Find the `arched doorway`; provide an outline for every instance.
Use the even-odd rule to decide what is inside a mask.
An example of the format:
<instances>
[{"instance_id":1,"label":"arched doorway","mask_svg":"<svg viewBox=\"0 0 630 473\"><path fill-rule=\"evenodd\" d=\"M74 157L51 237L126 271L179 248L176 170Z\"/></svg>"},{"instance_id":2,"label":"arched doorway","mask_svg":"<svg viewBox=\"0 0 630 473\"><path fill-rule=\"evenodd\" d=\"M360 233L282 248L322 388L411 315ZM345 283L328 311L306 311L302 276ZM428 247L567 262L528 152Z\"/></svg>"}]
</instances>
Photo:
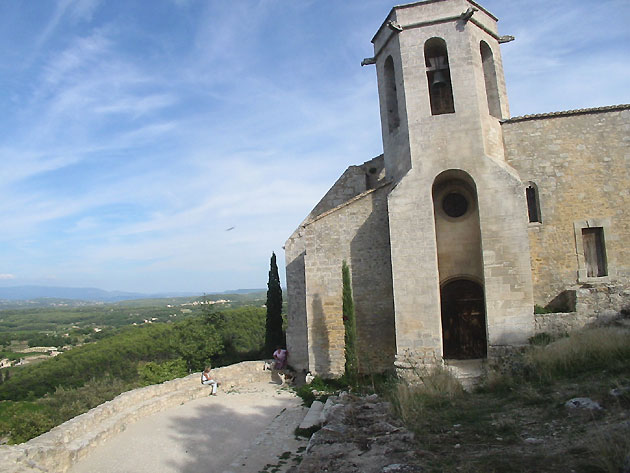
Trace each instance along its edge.
<instances>
[{"instance_id":1,"label":"arched doorway","mask_svg":"<svg viewBox=\"0 0 630 473\"><path fill-rule=\"evenodd\" d=\"M467 279L455 279L442 286L441 291L441 309L444 358L449 359L470 359L485 358L487 354L485 307L483 286L475 282Z\"/></svg>"},{"instance_id":2,"label":"arched doorway","mask_svg":"<svg viewBox=\"0 0 630 473\"><path fill-rule=\"evenodd\" d=\"M475 183L471 176L462 170L452 169L443 172L435 178L433 189L433 196L435 227L440 285L443 355L444 359L470 359L485 358L487 354L486 318L484 289L481 283L484 279L483 260L478 201Z\"/></svg>"}]
</instances>

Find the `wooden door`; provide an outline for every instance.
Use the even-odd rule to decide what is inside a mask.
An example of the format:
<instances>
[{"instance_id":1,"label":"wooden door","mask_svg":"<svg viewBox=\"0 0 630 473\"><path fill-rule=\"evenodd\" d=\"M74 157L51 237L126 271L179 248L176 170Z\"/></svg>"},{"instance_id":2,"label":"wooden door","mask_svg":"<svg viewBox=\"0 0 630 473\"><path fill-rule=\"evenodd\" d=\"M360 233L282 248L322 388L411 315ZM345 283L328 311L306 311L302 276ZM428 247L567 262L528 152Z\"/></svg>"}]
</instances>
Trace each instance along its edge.
<instances>
[{"instance_id":1,"label":"wooden door","mask_svg":"<svg viewBox=\"0 0 630 473\"><path fill-rule=\"evenodd\" d=\"M460 279L450 282L441 288L441 303L444 358L451 359L470 359L485 358L487 354L485 303L483 289L481 285L469 280Z\"/></svg>"}]
</instances>

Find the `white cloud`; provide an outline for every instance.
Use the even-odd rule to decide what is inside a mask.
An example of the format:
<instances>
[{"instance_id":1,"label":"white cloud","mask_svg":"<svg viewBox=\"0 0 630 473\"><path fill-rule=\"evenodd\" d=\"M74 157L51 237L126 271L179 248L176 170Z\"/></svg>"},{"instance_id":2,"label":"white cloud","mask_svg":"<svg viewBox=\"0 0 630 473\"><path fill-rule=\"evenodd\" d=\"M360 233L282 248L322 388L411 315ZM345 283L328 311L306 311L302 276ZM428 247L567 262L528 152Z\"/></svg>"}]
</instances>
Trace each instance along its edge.
<instances>
[{"instance_id":1,"label":"white cloud","mask_svg":"<svg viewBox=\"0 0 630 473\"><path fill-rule=\"evenodd\" d=\"M369 40L393 4L385 0L355 0L335 3L252 0L241 2L159 2L156 6L172 13L168 28L150 23L153 15L124 17L133 9L133 1L118 5L87 0L58 2L54 15L42 16L41 31L30 36L42 39L26 86L10 93L19 97L0 138L0 221L9 222L0 235L3 263L36 274L56 273L59 280L88 278L110 288L132 289L153 284L198 284L206 277L210 285L241 278L247 282L262 267L263 286L270 252L274 249L282 260L281 244L349 164L359 164L381 153L380 121L374 68L360 68L359 60L372 54ZM517 40L502 47L513 111L527 113L610 103L625 87L630 72L624 54L590 50L604 21L603 1L586 9L580 2L528 0L528 14L524 17L521 3L487 0L489 9L501 17L501 33L517 35ZM604 69L608 88L592 87ZM541 75L564 86L541 87ZM611 26L610 33L619 42L625 35ZM618 0L615 8L628 8Z\"/></svg>"},{"instance_id":2,"label":"white cloud","mask_svg":"<svg viewBox=\"0 0 630 473\"><path fill-rule=\"evenodd\" d=\"M8 274L4 273L6 274L0 274L0 280L10 280L15 279L15 276L12 274Z\"/></svg>"},{"instance_id":3,"label":"white cloud","mask_svg":"<svg viewBox=\"0 0 630 473\"><path fill-rule=\"evenodd\" d=\"M79 158L75 155L58 155L54 151L49 154L39 150L33 151L26 149L17 147L15 148L0 148L0 188L5 187L10 183L28 178L43 173L60 169L67 166L78 162Z\"/></svg>"},{"instance_id":4,"label":"white cloud","mask_svg":"<svg viewBox=\"0 0 630 473\"><path fill-rule=\"evenodd\" d=\"M176 98L170 95L164 94L155 94L137 98L139 97L129 95L116 98L106 103L102 103L94 108L94 113L113 114L125 114L130 115L135 119L147 114L175 104Z\"/></svg>"},{"instance_id":5,"label":"white cloud","mask_svg":"<svg viewBox=\"0 0 630 473\"><path fill-rule=\"evenodd\" d=\"M79 37L68 47L50 58L44 69L45 74L43 78L46 83L53 86L65 81L72 82L76 81L78 73L83 73L86 67L97 66L99 61L106 53L111 51L113 43L108 36L113 33L105 29L98 29L91 34L85 37Z\"/></svg>"}]
</instances>

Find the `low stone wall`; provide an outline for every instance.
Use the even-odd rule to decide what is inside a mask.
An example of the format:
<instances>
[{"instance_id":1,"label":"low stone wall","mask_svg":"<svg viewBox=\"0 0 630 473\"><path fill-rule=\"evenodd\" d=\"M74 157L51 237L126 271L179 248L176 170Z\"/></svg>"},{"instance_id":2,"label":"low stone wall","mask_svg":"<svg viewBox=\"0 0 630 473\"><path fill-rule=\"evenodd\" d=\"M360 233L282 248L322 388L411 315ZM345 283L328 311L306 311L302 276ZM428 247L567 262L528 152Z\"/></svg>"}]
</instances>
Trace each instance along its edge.
<instances>
[{"instance_id":1,"label":"low stone wall","mask_svg":"<svg viewBox=\"0 0 630 473\"><path fill-rule=\"evenodd\" d=\"M535 314L535 333L563 334L592 325L605 323L623 314L630 312L630 289L626 286L604 285L590 286L585 285L575 288L576 296L576 312L563 312L544 314Z\"/></svg>"},{"instance_id":2,"label":"low stone wall","mask_svg":"<svg viewBox=\"0 0 630 473\"><path fill-rule=\"evenodd\" d=\"M608 319L613 318L619 313L626 313L630 312L630 286L626 285L600 285L591 287L584 285L577 289L576 297L577 301L576 308L578 313L583 314L588 314L592 317L598 319Z\"/></svg>"},{"instance_id":3,"label":"low stone wall","mask_svg":"<svg viewBox=\"0 0 630 473\"><path fill-rule=\"evenodd\" d=\"M65 473L73 463L87 455L89 451L124 430L126 426L146 416L210 394L210 388L200 384L200 372L188 376L163 383L133 390L122 394L113 399L82 414L25 443L12 446L0 446L0 470L4 473L30 473L34 472ZM248 361L220 368L213 369L214 378L222 383L220 389L224 390L252 383L270 381L272 372L263 370L264 363L260 361Z\"/></svg>"},{"instance_id":4,"label":"low stone wall","mask_svg":"<svg viewBox=\"0 0 630 473\"><path fill-rule=\"evenodd\" d=\"M545 333L552 334L562 334L567 333L585 326L591 318L579 315L577 312L569 312L566 313L535 314L535 334Z\"/></svg>"}]
</instances>

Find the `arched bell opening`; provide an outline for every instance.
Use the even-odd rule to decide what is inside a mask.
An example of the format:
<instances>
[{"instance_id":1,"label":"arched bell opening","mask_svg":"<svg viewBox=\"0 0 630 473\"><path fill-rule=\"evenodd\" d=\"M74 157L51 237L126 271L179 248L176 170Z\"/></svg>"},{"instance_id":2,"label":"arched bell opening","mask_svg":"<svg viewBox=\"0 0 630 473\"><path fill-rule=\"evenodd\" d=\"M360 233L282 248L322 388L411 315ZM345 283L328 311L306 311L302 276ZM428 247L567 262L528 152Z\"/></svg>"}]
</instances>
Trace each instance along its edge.
<instances>
[{"instance_id":1,"label":"arched bell opening","mask_svg":"<svg viewBox=\"0 0 630 473\"><path fill-rule=\"evenodd\" d=\"M448 359L472 359L487 358L487 349L486 322L484 293L482 285L477 282L467 279L456 279L448 282L441 287L441 314L443 345L443 358Z\"/></svg>"},{"instance_id":2,"label":"arched bell opening","mask_svg":"<svg viewBox=\"0 0 630 473\"><path fill-rule=\"evenodd\" d=\"M481 235L477 194L475 182L469 174L461 170L453 169L442 172L435 180L432 188L440 286L443 353L444 359L464 359L485 358L487 354L487 331L484 289L482 283L484 279Z\"/></svg>"},{"instance_id":3,"label":"arched bell opening","mask_svg":"<svg viewBox=\"0 0 630 473\"><path fill-rule=\"evenodd\" d=\"M400 118L397 94L396 77L394 65L392 57L388 56L384 65L385 91L385 95L387 111L387 117L389 132L391 132L399 128L400 124Z\"/></svg>"},{"instance_id":4,"label":"arched bell opening","mask_svg":"<svg viewBox=\"0 0 630 473\"><path fill-rule=\"evenodd\" d=\"M484 75L485 84L488 107L490 115L501 120L502 117L500 99L496 72L496 68L492 51L489 45L484 41L480 41L480 51Z\"/></svg>"},{"instance_id":5,"label":"arched bell opening","mask_svg":"<svg viewBox=\"0 0 630 473\"><path fill-rule=\"evenodd\" d=\"M435 37L426 41L424 47L424 53L426 70L432 115L455 113L450 69L446 42L441 38Z\"/></svg>"}]
</instances>

